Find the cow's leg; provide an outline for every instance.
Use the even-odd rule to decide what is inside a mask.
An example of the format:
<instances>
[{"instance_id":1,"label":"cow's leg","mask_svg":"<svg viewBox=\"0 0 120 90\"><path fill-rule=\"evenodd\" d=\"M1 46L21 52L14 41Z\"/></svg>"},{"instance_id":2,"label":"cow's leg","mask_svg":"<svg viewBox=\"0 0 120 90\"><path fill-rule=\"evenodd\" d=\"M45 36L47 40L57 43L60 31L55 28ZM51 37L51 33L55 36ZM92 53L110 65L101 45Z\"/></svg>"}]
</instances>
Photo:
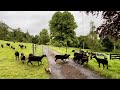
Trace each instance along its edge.
<instances>
[{"instance_id":1,"label":"cow's leg","mask_svg":"<svg viewBox=\"0 0 120 90\"><path fill-rule=\"evenodd\" d=\"M84 63L84 61L82 61L82 66Z\"/></svg>"},{"instance_id":2,"label":"cow's leg","mask_svg":"<svg viewBox=\"0 0 120 90\"><path fill-rule=\"evenodd\" d=\"M57 59L57 57L55 60L56 63Z\"/></svg>"},{"instance_id":3,"label":"cow's leg","mask_svg":"<svg viewBox=\"0 0 120 90\"><path fill-rule=\"evenodd\" d=\"M64 59L61 60L65 63Z\"/></svg>"},{"instance_id":4,"label":"cow's leg","mask_svg":"<svg viewBox=\"0 0 120 90\"><path fill-rule=\"evenodd\" d=\"M17 56L15 56L16 58L17 61Z\"/></svg>"},{"instance_id":5,"label":"cow's leg","mask_svg":"<svg viewBox=\"0 0 120 90\"><path fill-rule=\"evenodd\" d=\"M29 61L27 63L28 66L28 63L31 63L31 65L34 65L32 63L33 62Z\"/></svg>"},{"instance_id":6,"label":"cow's leg","mask_svg":"<svg viewBox=\"0 0 120 90\"><path fill-rule=\"evenodd\" d=\"M28 60L27 64L27 66L29 62Z\"/></svg>"},{"instance_id":7,"label":"cow's leg","mask_svg":"<svg viewBox=\"0 0 120 90\"><path fill-rule=\"evenodd\" d=\"M38 67L39 65L39 60L38 62Z\"/></svg>"},{"instance_id":8,"label":"cow's leg","mask_svg":"<svg viewBox=\"0 0 120 90\"><path fill-rule=\"evenodd\" d=\"M107 70L108 68L108 63L107 65Z\"/></svg>"},{"instance_id":9,"label":"cow's leg","mask_svg":"<svg viewBox=\"0 0 120 90\"><path fill-rule=\"evenodd\" d=\"M23 65L24 64L24 60L22 60Z\"/></svg>"},{"instance_id":10,"label":"cow's leg","mask_svg":"<svg viewBox=\"0 0 120 90\"><path fill-rule=\"evenodd\" d=\"M99 69L100 67L100 62L99 64Z\"/></svg>"},{"instance_id":11,"label":"cow's leg","mask_svg":"<svg viewBox=\"0 0 120 90\"><path fill-rule=\"evenodd\" d=\"M104 63L103 65L103 70L104 68Z\"/></svg>"},{"instance_id":12,"label":"cow's leg","mask_svg":"<svg viewBox=\"0 0 120 90\"><path fill-rule=\"evenodd\" d=\"M31 65L33 65L31 61L30 60Z\"/></svg>"}]
</instances>

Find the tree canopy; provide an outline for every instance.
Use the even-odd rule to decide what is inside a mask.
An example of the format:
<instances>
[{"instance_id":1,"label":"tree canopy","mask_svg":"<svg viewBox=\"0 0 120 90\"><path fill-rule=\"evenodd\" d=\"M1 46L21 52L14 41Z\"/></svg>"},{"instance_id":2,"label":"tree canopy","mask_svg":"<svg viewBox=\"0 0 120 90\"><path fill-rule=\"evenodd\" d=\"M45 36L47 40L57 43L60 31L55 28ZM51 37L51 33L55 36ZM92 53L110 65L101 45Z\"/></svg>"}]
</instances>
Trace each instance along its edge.
<instances>
[{"instance_id":1,"label":"tree canopy","mask_svg":"<svg viewBox=\"0 0 120 90\"><path fill-rule=\"evenodd\" d=\"M120 11L86 11L87 14L92 13L94 15L98 14L97 15L101 12L102 12L102 17L104 20L103 24L97 28L96 32L99 33L100 38L103 39L109 36L112 38L114 38L116 40L120 39Z\"/></svg>"},{"instance_id":2,"label":"tree canopy","mask_svg":"<svg viewBox=\"0 0 120 90\"><path fill-rule=\"evenodd\" d=\"M36 42L36 40L32 40L37 37L35 35L35 38L32 34L31 36L27 30L26 34L25 32L22 32L21 28L19 28L13 29L6 24L4 22L0 21L0 38L1 40L12 41L21 42L32 43L38 43L38 41Z\"/></svg>"},{"instance_id":3,"label":"tree canopy","mask_svg":"<svg viewBox=\"0 0 120 90\"><path fill-rule=\"evenodd\" d=\"M58 11L57 13L56 11L52 17L53 18L49 21L50 31L50 36L52 40L52 44L53 43L57 46L61 46L61 45L63 46L67 44L70 46L74 46L76 41L77 40L79 39L76 38L76 34L74 30L77 28L77 25L75 21L74 17L70 12L66 11L62 12Z\"/></svg>"},{"instance_id":4,"label":"tree canopy","mask_svg":"<svg viewBox=\"0 0 120 90\"><path fill-rule=\"evenodd\" d=\"M46 45L49 41L49 37L48 30L46 29L42 29L42 30L39 35L39 44L41 44Z\"/></svg>"}]
</instances>

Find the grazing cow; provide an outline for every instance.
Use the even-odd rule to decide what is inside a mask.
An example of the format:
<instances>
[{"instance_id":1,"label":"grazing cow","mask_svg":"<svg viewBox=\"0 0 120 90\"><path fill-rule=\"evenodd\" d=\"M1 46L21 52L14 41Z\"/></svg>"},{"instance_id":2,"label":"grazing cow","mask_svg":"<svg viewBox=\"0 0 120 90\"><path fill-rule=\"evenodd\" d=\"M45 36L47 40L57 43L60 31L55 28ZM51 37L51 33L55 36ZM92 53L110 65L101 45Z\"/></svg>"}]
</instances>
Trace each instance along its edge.
<instances>
[{"instance_id":1,"label":"grazing cow","mask_svg":"<svg viewBox=\"0 0 120 90\"><path fill-rule=\"evenodd\" d=\"M23 49L24 45L21 45L20 48Z\"/></svg>"},{"instance_id":2,"label":"grazing cow","mask_svg":"<svg viewBox=\"0 0 120 90\"><path fill-rule=\"evenodd\" d=\"M10 46L10 43L6 43L7 46Z\"/></svg>"},{"instance_id":3,"label":"grazing cow","mask_svg":"<svg viewBox=\"0 0 120 90\"><path fill-rule=\"evenodd\" d=\"M13 48L13 46L10 47Z\"/></svg>"},{"instance_id":4,"label":"grazing cow","mask_svg":"<svg viewBox=\"0 0 120 90\"><path fill-rule=\"evenodd\" d=\"M1 44L2 49L3 48L3 44Z\"/></svg>"},{"instance_id":5,"label":"grazing cow","mask_svg":"<svg viewBox=\"0 0 120 90\"><path fill-rule=\"evenodd\" d=\"M24 45L19 44L19 45L21 49L25 46Z\"/></svg>"},{"instance_id":6,"label":"grazing cow","mask_svg":"<svg viewBox=\"0 0 120 90\"><path fill-rule=\"evenodd\" d=\"M19 52L17 50L15 53L16 60L19 60Z\"/></svg>"},{"instance_id":7,"label":"grazing cow","mask_svg":"<svg viewBox=\"0 0 120 90\"><path fill-rule=\"evenodd\" d=\"M38 66L39 66L39 62L41 62L42 65L42 58L47 56L43 54L42 56L35 56L32 54L30 54L28 58L27 66L29 62L30 63L33 65L31 61L37 61L38 62Z\"/></svg>"},{"instance_id":8,"label":"grazing cow","mask_svg":"<svg viewBox=\"0 0 120 90\"><path fill-rule=\"evenodd\" d=\"M15 47L12 48L15 50Z\"/></svg>"},{"instance_id":9,"label":"grazing cow","mask_svg":"<svg viewBox=\"0 0 120 90\"><path fill-rule=\"evenodd\" d=\"M21 60L24 65L24 62L26 58L24 54L25 53L21 53Z\"/></svg>"},{"instance_id":10,"label":"grazing cow","mask_svg":"<svg viewBox=\"0 0 120 90\"><path fill-rule=\"evenodd\" d=\"M104 65L107 65L107 70L108 68L108 62L107 58L101 59L96 57L96 55L94 55L93 58L95 58L97 61L99 65L99 69L100 67L100 63L104 64L103 65L103 69L104 69Z\"/></svg>"}]
</instances>

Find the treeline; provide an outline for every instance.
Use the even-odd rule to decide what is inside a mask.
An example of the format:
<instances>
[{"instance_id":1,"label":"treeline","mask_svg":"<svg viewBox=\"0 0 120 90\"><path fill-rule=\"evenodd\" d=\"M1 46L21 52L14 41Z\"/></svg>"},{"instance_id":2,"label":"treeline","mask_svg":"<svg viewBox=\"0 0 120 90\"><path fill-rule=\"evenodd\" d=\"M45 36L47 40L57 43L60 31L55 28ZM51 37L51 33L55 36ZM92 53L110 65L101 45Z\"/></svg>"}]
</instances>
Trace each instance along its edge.
<instances>
[{"instance_id":1,"label":"treeline","mask_svg":"<svg viewBox=\"0 0 120 90\"><path fill-rule=\"evenodd\" d=\"M1 21L0 24L0 40L10 41L17 42L33 43L36 44L46 44L49 40L49 38L48 33L46 29L43 29L40 33L40 34L34 36L29 34L28 30L25 34L25 32L21 32L23 31L19 28L15 29L10 28L7 24L6 24ZM40 39L42 38L45 40Z\"/></svg>"},{"instance_id":2,"label":"treeline","mask_svg":"<svg viewBox=\"0 0 120 90\"><path fill-rule=\"evenodd\" d=\"M120 40L115 41L110 38L112 37L106 37L102 42L101 39L96 39L92 38L88 35L86 36L82 36L78 37L80 44L79 43L80 47L81 48L90 49L96 51L105 51L110 52L114 50L114 51L118 52L119 49L120 51Z\"/></svg>"}]
</instances>

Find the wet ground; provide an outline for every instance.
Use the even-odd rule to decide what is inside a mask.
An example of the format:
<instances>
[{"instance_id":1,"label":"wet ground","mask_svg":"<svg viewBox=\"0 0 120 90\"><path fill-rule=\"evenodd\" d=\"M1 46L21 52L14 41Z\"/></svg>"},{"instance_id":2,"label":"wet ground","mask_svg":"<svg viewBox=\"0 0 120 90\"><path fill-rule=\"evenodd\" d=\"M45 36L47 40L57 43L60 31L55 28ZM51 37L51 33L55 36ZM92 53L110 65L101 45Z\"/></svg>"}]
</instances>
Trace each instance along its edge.
<instances>
[{"instance_id":1,"label":"wet ground","mask_svg":"<svg viewBox=\"0 0 120 90\"><path fill-rule=\"evenodd\" d=\"M60 54L53 50L45 46L43 46L43 50L45 55L46 53L48 60L49 66L51 69L51 74L50 79L105 79L105 78L100 76L96 73L86 68L85 68L82 66L78 64L75 63L75 61L74 63L72 59L70 59L65 63L62 62L62 60L57 60L55 63L55 55L60 55Z\"/></svg>"}]
</instances>

